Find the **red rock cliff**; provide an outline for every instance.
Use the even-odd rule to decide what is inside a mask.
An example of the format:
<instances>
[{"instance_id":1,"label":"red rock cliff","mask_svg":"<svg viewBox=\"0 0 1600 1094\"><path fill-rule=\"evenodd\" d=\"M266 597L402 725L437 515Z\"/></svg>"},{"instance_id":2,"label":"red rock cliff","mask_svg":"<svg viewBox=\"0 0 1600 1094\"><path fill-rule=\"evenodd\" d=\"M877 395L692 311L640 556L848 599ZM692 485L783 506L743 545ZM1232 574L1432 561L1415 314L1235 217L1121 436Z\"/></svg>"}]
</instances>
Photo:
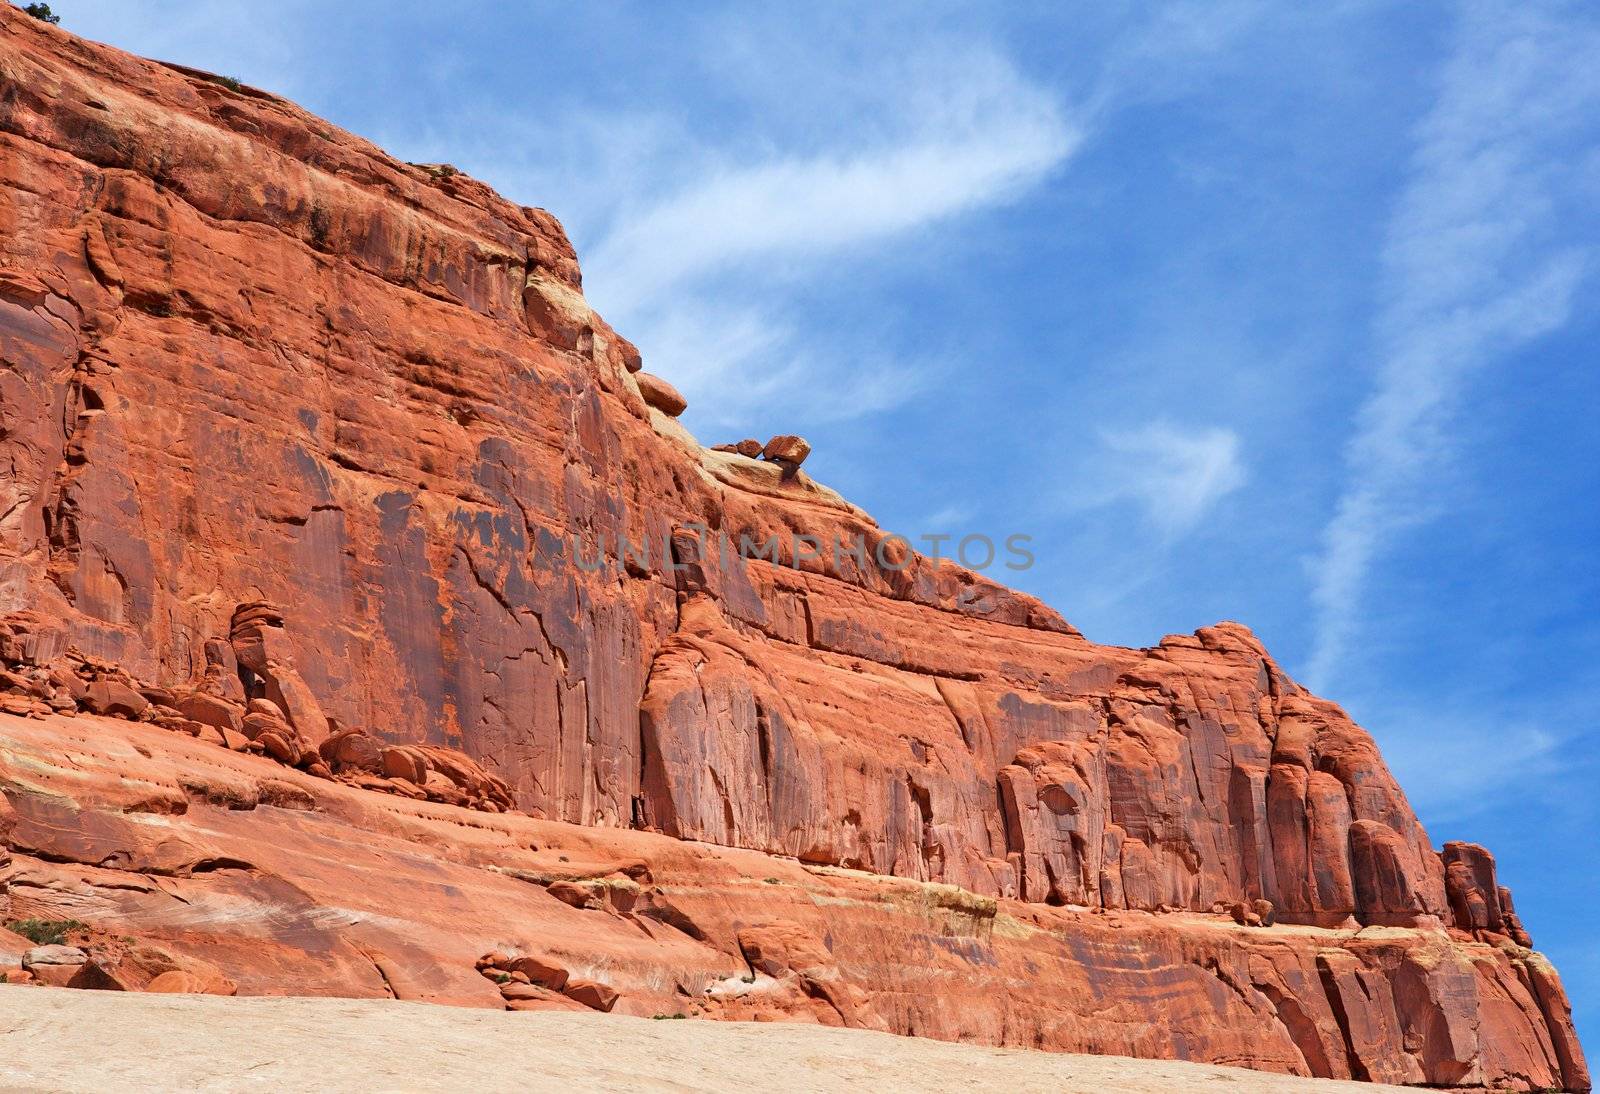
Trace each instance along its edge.
<instances>
[{"instance_id":1,"label":"red rock cliff","mask_svg":"<svg viewBox=\"0 0 1600 1094\"><path fill-rule=\"evenodd\" d=\"M443 166L405 165L271 95L94 45L0 7L0 613L11 613L8 683L41 707L158 718L107 691L116 680L198 728L202 706L254 696L256 750L309 770L440 800L529 813L496 821L492 866L538 850L516 826L540 824L612 857L598 876L672 875L679 894L661 945L593 937L626 1008L660 1005L649 969L739 966L796 981L834 1020L939 1036L1247 1063L1297 1073L1429 1083L1588 1087L1559 980L1529 945L1487 852L1466 843L1435 851L1364 730L1286 677L1245 627L1225 623L1139 651L1093 645L1041 603L956 567L906 555L862 512L792 468L704 448L658 408L677 393L639 372L639 354L584 303L575 255L556 221ZM147 836L114 819L131 808L110 782L40 778L74 748L116 753L127 724L52 716L14 737L0 759L25 907L62 911L60 862L139 873ZM297 887L308 907L352 907L360 869L294 855L276 819L241 825L160 742L138 746L181 817L232 849L215 856ZM419 969L384 976L435 983L423 996L473 1002L444 955L548 927L517 880L490 901L503 916L498 937L437 892L416 931L460 935L412 947ZM98 909L130 931L239 958L223 919L181 931L150 907L100 893ZM295 965L310 943L276 936L282 962L231 970L247 991L324 991L353 979ZM311 788L301 806L423 846L437 837ZM259 791L270 761L223 752L260 817L285 807ZM744 869L806 879L808 897L727 886ZM227 886L197 856L169 870L190 886ZM452 754L402 746L457 748L473 769L428 791ZM945 910L904 925L902 904L914 894ZM772 559L741 559L739 541L776 544ZM798 535L862 549L810 555ZM70 645L78 683L49 674ZM862 886L892 910L854 911ZM734 850L684 852L663 835ZM582 836L571 825L656 832ZM895 953L909 930L926 954Z\"/></svg>"}]
</instances>

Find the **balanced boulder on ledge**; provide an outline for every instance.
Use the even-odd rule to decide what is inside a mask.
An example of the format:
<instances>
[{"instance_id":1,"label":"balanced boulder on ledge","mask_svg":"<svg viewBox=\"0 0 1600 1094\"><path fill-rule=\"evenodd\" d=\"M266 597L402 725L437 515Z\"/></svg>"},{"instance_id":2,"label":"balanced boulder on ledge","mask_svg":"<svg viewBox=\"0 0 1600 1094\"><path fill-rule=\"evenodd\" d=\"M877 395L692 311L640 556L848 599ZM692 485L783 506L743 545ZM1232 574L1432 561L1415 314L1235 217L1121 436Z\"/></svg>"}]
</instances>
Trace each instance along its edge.
<instances>
[{"instance_id":1,"label":"balanced boulder on ledge","mask_svg":"<svg viewBox=\"0 0 1600 1094\"><path fill-rule=\"evenodd\" d=\"M670 417L678 417L687 408L687 401L670 383L651 373L640 371L634 375L641 393L646 403Z\"/></svg>"},{"instance_id":2,"label":"balanced boulder on ledge","mask_svg":"<svg viewBox=\"0 0 1600 1094\"><path fill-rule=\"evenodd\" d=\"M764 447L761 454L764 459L784 465L787 469L798 468L811 453L811 445L803 438L796 435L778 435L771 438Z\"/></svg>"}]
</instances>

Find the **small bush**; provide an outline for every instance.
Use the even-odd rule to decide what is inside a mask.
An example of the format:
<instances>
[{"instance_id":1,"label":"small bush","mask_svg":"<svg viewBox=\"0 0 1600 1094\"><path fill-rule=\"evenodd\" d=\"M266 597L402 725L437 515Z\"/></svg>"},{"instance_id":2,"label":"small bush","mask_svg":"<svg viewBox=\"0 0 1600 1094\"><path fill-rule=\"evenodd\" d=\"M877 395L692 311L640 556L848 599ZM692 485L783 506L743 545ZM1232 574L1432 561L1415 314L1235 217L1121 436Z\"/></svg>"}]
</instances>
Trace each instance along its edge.
<instances>
[{"instance_id":1,"label":"small bush","mask_svg":"<svg viewBox=\"0 0 1600 1094\"><path fill-rule=\"evenodd\" d=\"M659 1013L652 1016L653 1020L673 1020L684 1019L688 1016L682 1013L668 1014Z\"/></svg>"},{"instance_id":2,"label":"small bush","mask_svg":"<svg viewBox=\"0 0 1600 1094\"><path fill-rule=\"evenodd\" d=\"M60 17L53 13L48 3L29 3L24 8L25 13L49 24L56 25L60 23Z\"/></svg>"},{"instance_id":3,"label":"small bush","mask_svg":"<svg viewBox=\"0 0 1600 1094\"><path fill-rule=\"evenodd\" d=\"M321 205L313 205L309 220L309 227L313 245L318 250L326 250L332 225L331 215Z\"/></svg>"},{"instance_id":4,"label":"small bush","mask_svg":"<svg viewBox=\"0 0 1600 1094\"><path fill-rule=\"evenodd\" d=\"M217 76L215 82L234 92L240 92L243 86L237 78L230 76Z\"/></svg>"},{"instance_id":5,"label":"small bush","mask_svg":"<svg viewBox=\"0 0 1600 1094\"><path fill-rule=\"evenodd\" d=\"M780 879L773 877L768 877L763 879L764 883L774 885L781 884Z\"/></svg>"},{"instance_id":6,"label":"small bush","mask_svg":"<svg viewBox=\"0 0 1600 1094\"><path fill-rule=\"evenodd\" d=\"M9 921L5 923L6 928L17 934L27 938L37 945L58 945L65 944L67 934L73 931L86 929L88 925L75 919L57 920L26 919Z\"/></svg>"},{"instance_id":7,"label":"small bush","mask_svg":"<svg viewBox=\"0 0 1600 1094\"><path fill-rule=\"evenodd\" d=\"M498 973L494 978L497 984L505 984L511 982L512 978L510 974L506 973Z\"/></svg>"}]
</instances>

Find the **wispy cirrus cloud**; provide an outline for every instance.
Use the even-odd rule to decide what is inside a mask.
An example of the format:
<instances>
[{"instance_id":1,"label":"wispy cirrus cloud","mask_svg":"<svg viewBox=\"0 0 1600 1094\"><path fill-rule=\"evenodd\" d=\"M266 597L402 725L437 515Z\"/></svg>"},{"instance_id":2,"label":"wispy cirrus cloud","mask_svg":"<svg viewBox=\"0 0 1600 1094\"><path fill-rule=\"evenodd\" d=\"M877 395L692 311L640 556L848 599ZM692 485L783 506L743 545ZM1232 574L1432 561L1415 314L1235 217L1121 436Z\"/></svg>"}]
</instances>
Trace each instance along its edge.
<instances>
[{"instance_id":1,"label":"wispy cirrus cloud","mask_svg":"<svg viewBox=\"0 0 1600 1094\"><path fill-rule=\"evenodd\" d=\"M1383 260L1383 304L1375 336L1380 357L1373 390L1361 408L1345 453L1347 480L1314 568L1315 644L1308 675L1312 687L1325 688L1340 668L1359 629L1369 571L1393 537L1430 516L1429 479L1455 455L1451 426L1464 390L1476 372L1503 360L1517 347L1561 327L1571 312L1574 293L1593 260L1593 249L1562 237L1562 208L1582 181L1573 174L1583 130L1600 106L1600 34L1593 25L1566 19L1564 4L1479 3L1463 8L1454 53L1442 72L1436 103L1417 131L1410 179L1392 215Z\"/></svg>"},{"instance_id":2,"label":"wispy cirrus cloud","mask_svg":"<svg viewBox=\"0 0 1600 1094\"><path fill-rule=\"evenodd\" d=\"M1024 78L1004 56L979 43L958 50L952 63L950 43L938 42L921 62L913 57L899 65L895 95L878 83L861 102L832 103L838 125L821 135L813 127L787 134L795 147L772 142L754 152L707 144L687 151L700 165L688 178L679 170L626 196L586 250L586 280L592 300L645 350L648 365L684 389L699 420L731 424L747 420L778 399L793 417L818 423L888 410L917 392L919 377L938 362L904 363L858 324L843 332L800 306L796 284L847 276L869 282L873 271L895 265L884 244L976 211L1004 204L1038 184L1071 155L1083 136L1054 94Z\"/></svg>"},{"instance_id":3,"label":"wispy cirrus cloud","mask_svg":"<svg viewBox=\"0 0 1600 1094\"><path fill-rule=\"evenodd\" d=\"M1071 153L1081 137L1050 97L1025 82L998 57L963 66L969 80L976 71L982 86L957 86L939 102L915 94L904 106L908 116L892 120L899 133L857 148L852 140L810 155L775 154L750 162L720 162L687 186L634 205L604 237L588 258L591 276L628 307L641 307L667 293L732 270L821 259L919 228L960 213L1002 202L1038 181Z\"/></svg>"},{"instance_id":4,"label":"wispy cirrus cloud","mask_svg":"<svg viewBox=\"0 0 1600 1094\"><path fill-rule=\"evenodd\" d=\"M1163 538L1168 540L1193 529L1223 498L1240 488L1248 480L1239 438L1233 430L1217 427L1183 428L1164 420L1130 428L1103 432L1100 452L1084 465L1070 502L1077 508L1092 508L1118 503L1134 503Z\"/></svg>"},{"instance_id":5,"label":"wispy cirrus cloud","mask_svg":"<svg viewBox=\"0 0 1600 1094\"><path fill-rule=\"evenodd\" d=\"M1572 772L1573 760L1563 754L1562 737L1550 729L1553 720L1541 722L1528 716L1545 712L1484 710L1392 709L1383 711L1384 759L1404 787L1411 803L1429 824L1459 824L1495 807L1508 786L1532 784L1550 787Z\"/></svg>"}]
</instances>

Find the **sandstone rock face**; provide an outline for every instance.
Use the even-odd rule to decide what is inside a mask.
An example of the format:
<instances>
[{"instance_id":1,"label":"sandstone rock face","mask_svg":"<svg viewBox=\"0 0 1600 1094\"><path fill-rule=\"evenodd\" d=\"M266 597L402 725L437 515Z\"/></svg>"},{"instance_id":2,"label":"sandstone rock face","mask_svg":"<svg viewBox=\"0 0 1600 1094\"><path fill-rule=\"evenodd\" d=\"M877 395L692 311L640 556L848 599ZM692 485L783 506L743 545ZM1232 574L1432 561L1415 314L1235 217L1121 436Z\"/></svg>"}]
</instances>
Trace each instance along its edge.
<instances>
[{"instance_id":1,"label":"sandstone rock face","mask_svg":"<svg viewBox=\"0 0 1600 1094\"><path fill-rule=\"evenodd\" d=\"M48 764L67 744L127 760L123 737L160 744L147 786L71 785L56 798L0 757L11 822L10 900L52 908L80 882L122 923L158 922L168 892L132 874L253 903L338 908L386 897L370 870L407 878L422 943L374 927L320 939L334 956L312 962L301 939L275 936L264 957L223 921L172 938L246 991L338 991L505 1005L667 1006L655 985L669 968L716 1017L784 1016L1003 1043L1239 1062L1286 1072L1434 1083L1588 1084L1558 979L1529 946L1487 851L1464 843L1436 852L1364 730L1289 679L1245 627L1224 623L1141 650L1095 646L1041 603L955 565L921 556L798 469L810 446L787 434L763 446L768 463L699 447L631 346L584 303L576 260L557 222L457 173L402 164L275 97L99 47L0 7L0 455L0 646L4 723ZM535 926L574 941L596 924L618 972L608 983L561 962L586 987L501 994L473 962L500 943L489 911L532 944ZM410 874L414 840L455 806L473 806L476 825L438 837L478 844L452 884ZM536 833L603 859L601 874L551 877ZM929 981L912 960L978 984L971 997ZM801 891L866 905L827 920ZM342 842L349 865L314 851L313 830ZM530 855L543 871L536 914L525 903ZM159 840L137 819L154 813L178 826Z\"/></svg>"},{"instance_id":2,"label":"sandstone rock face","mask_svg":"<svg viewBox=\"0 0 1600 1094\"><path fill-rule=\"evenodd\" d=\"M1502 938L1406 927L1238 926L1228 913L1101 911L977 895L959 887L783 858L626 829L587 827L380 795L143 723L80 716L0 717L0 786L15 810L0 916L113 925L81 948L85 963L58 967L65 984L91 959L133 991L387 997L516 1010L608 1009L620 1014L799 1021L976 1042L1228 1063L1282 1073L1443 1085L1582 1088L1588 1083L1558 979L1542 958Z\"/></svg>"}]
</instances>

